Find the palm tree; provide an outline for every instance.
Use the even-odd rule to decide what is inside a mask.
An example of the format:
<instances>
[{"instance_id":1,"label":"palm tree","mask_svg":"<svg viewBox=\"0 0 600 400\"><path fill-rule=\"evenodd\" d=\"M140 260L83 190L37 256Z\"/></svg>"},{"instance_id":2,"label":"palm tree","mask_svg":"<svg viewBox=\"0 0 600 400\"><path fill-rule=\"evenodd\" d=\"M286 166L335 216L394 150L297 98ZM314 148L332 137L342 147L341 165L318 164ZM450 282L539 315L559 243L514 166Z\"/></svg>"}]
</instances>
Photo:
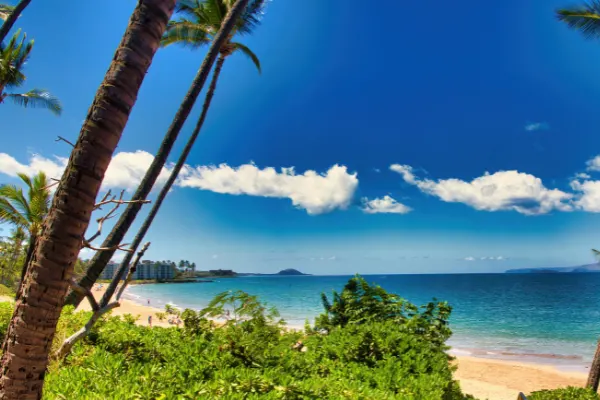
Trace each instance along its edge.
<instances>
[{"instance_id":1,"label":"palm tree","mask_svg":"<svg viewBox=\"0 0 600 400\"><path fill-rule=\"evenodd\" d=\"M220 51L221 47L227 40L240 17L248 12L247 7L250 0L236 0L223 20L221 28L215 36L207 54L174 118L152 163L133 196L131 200L138 201L146 199L157 179L162 169L184 123L189 115L196 100ZM129 204L103 242L102 247L113 249L122 242L125 235L133 223L141 207L141 203L135 202ZM100 276L105 267L114 255L115 250L96 252L92 259L85 276L78 281L79 286L89 290ZM71 291L65 303L77 306L85 296L76 291Z\"/></svg>"},{"instance_id":2,"label":"palm tree","mask_svg":"<svg viewBox=\"0 0 600 400\"><path fill-rule=\"evenodd\" d=\"M0 13L3 17L1 19L5 21L0 28L0 43L2 43L6 37L16 21L24 10L29 4L32 0L22 0L14 7L4 4L0 4Z\"/></svg>"},{"instance_id":3,"label":"palm tree","mask_svg":"<svg viewBox=\"0 0 600 400\"><path fill-rule=\"evenodd\" d=\"M15 309L5 336L0 363L0 395L5 400L32 400L41 398L45 373L48 363L48 356L74 267L104 174L110 162L112 154L117 146L136 100L138 93L175 6L176 0L139 0L125 33L91 106L62 178L58 186L38 240L22 286L22 295L16 300Z\"/></svg>"},{"instance_id":4,"label":"palm tree","mask_svg":"<svg viewBox=\"0 0 600 400\"><path fill-rule=\"evenodd\" d=\"M25 93L16 94L14 93L4 93L5 89L12 89L22 86L26 78L22 71L24 66L28 59L34 44L33 41L26 43L26 34L19 42L20 30L15 33L11 39L6 45L0 44L0 105L8 98L17 104L26 107L31 106L32 108L36 107L47 108L56 115L60 115L62 108L59 100L48 92L40 89L33 89Z\"/></svg>"},{"instance_id":5,"label":"palm tree","mask_svg":"<svg viewBox=\"0 0 600 400\"><path fill-rule=\"evenodd\" d=\"M48 211L51 196L48 186L48 180L44 172L40 172L31 178L25 174L20 173L18 176L24 183L28 189L28 194L25 196L22 189L14 185L9 185L5 184L0 186L0 223L9 223L28 232L29 240L26 257L22 268L21 279L21 283L25 274L26 268L32 256L35 243L41 232L43 222Z\"/></svg>"},{"instance_id":6,"label":"palm tree","mask_svg":"<svg viewBox=\"0 0 600 400\"><path fill-rule=\"evenodd\" d=\"M592 0L577 6L557 10L556 15L559 21L564 22L571 28L579 31L588 39L600 39L600 0Z\"/></svg>"},{"instance_id":7,"label":"palm tree","mask_svg":"<svg viewBox=\"0 0 600 400\"><path fill-rule=\"evenodd\" d=\"M236 51L240 51L251 59L260 73L260 63L257 57L248 47L236 42L231 42L235 33L250 34L259 23L265 4L265 0L251 0L247 8L237 21L234 27L221 46L212 79L207 92L200 117L193 131L169 177L152 206L151 210L136 235L130 247L131 252L126 254L115 274L117 278L111 284L116 284L125 274L137 249L143 240L163 202L181 170L199 134L207 115L225 59ZM210 38L221 29L225 22L224 16L231 13L231 0L207 0L203 2L199 0L180 1L177 9L187 17L174 22L170 22L162 42L163 47L176 43L197 48L206 43L206 37ZM110 298L104 298L103 301L108 302Z\"/></svg>"}]
</instances>

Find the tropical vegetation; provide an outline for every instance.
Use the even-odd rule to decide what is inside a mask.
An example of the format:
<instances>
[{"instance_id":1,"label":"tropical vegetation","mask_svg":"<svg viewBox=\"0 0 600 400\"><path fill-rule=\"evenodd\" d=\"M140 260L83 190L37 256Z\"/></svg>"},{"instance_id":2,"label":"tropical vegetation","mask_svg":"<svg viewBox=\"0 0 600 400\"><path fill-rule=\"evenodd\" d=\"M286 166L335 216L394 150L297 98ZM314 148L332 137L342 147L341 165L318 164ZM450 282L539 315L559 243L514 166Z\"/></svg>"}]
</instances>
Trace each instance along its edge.
<instances>
[{"instance_id":1,"label":"tropical vegetation","mask_svg":"<svg viewBox=\"0 0 600 400\"><path fill-rule=\"evenodd\" d=\"M44 223L43 233L37 240L33 261L26 266L27 272L22 284L22 289L8 327L3 346L4 352L0 361L0 390L4 399L40 399L51 344L54 338L63 303L85 234L105 172L124 129L138 93L175 5L175 0L142 1L136 6L125 33L107 73L94 99L62 178L56 189L52 204Z\"/></svg>"},{"instance_id":2,"label":"tropical vegetation","mask_svg":"<svg viewBox=\"0 0 600 400\"><path fill-rule=\"evenodd\" d=\"M38 107L47 109L59 116L63 110L59 100L46 90L40 89L32 89L23 93L7 93L6 90L11 90L22 87L26 79L23 70L33 48L34 41L27 42L27 38L25 33L19 41L20 33L19 29L6 44L0 42L0 105L8 99L20 106L33 108Z\"/></svg>"},{"instance_id":3,"label":"tropical vegetation","mask_svg":"<svg viewBox=\"0 0 600 400\"><path fill-rule=\"evenodd\" d=\"M22 247L19 242L23 242L26 233L28 240L25 258L20 261L21 267L20 282L25 274L25 267L29 263L37 237L41 234L42 225L49 208L51 196L48 179L43 171L31 177L19 172L19 177L27 189L27 195L23 194L23 189L15 185L7 184L0 185L0 223L7 223L15 226L13 245L13 253L11 262L5 265L8 270L16 269ZM3 279L2 284L11 284L11 282Z\"/></svg>"}]
</instances>

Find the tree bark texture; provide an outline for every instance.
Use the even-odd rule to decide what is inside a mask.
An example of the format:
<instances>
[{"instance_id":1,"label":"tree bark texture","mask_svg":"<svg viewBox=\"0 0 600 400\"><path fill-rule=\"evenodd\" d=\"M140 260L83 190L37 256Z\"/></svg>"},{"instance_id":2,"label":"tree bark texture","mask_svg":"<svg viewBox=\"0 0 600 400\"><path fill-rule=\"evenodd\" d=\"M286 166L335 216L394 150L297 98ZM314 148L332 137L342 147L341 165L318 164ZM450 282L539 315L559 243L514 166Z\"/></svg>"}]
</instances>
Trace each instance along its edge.
<instances>
[{"instance_id":1,"label":"tree bark texture","mask_svg":"<svg viewBox=\"0 0 600 400\"><path fill-rule=\"evenodd\" d=\"M16 301L15 308L3 345L0 374L0 399L41 399L44 379L49 353L70 280L104 175L136 100L139 90L175 6L176 0L139 0L123 38L117 50L102 84L96 94L55 195L34 250L23 284L21 297Z\"/></svg>"}]
</instances>

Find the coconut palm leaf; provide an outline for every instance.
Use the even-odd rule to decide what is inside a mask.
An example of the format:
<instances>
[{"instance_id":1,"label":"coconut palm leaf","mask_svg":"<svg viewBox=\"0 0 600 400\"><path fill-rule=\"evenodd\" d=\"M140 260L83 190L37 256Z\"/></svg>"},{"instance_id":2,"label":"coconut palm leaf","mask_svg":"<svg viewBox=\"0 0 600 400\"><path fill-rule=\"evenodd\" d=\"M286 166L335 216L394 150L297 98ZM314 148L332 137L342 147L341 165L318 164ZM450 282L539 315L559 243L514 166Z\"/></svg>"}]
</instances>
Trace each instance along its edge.
<instances>
[{"instance_id":1,"label":"coconut palm leaf","mask_svg":"<svg viewBox=\"0 0 600 400\"><path fill-rule=\"evenodd\" d=\"M14 6L11 6L7 4L0 4L0 20L6 20L10 14L14 11Z\"/></svg>"},{"instance_id":2,"label":"coconut palm leaf","mask_svg":"<svg viewBox=\"0 0 600 400\"><path fill-rule=\"evenodd\" d=\"M236 27L236 31L242 35L251 34L256 27L260 25L262 17L264 14L265 10L268 0L251 0L248 5L245 12L241 16L237 26Z\"/></svg>"},{"instance_id":3,"label":"coconut palm leaf","mask_svg":"<svg viewBox=\"0 0 600 400\"><path fill-rule=\"evenodd\" d=\"M28 107L35 108L46 108L56 115L60 115L62 111L62 106L59 100L47 91L40 89L34 89L22 94L7 94L6 97L11 99L15 104L20 105L26 108Z\"/></svg>"},{"instance_id":4,"label":"coconut palm leaf","mask_svg":"<svg viewBox=\"0 0 600 400\"><path fill-rule=\"evenodd\" d=\"M22 71L22 69L27 61L34 44L34 41L30 41L26 43L26 36L25 34L19 42L20 30L18 30L11 38L6 45L0 44L0 86L7 88L12 88L21 86L25 80L25 76Z\"/></svg>"},{"instance_id":5,"label":"coconut palm leaf","mask_svg":"<svg viewBox=\"0 0 600 400\"><path fill-rule=\"evenodd\" d=\"M588 39L596 39L600 38L600 0L592 0L582 5L565 9L561 9L556 12L558 20L566 23L571 28L579 31Z\"/></svg>"},{"instance_id":6,"label":"coconut palm leaf","mask_svg":"<svg viewBox=\"0 0 600 400\"><path fill-rule=\"evenodd\" d=\"M239 51L241 52L249 58L250 58L256 67L260 75L261 71L261 66L260 61L256 55L246 46L240 43L234 42L236 43L232 43L233 49L234 47L234 51Z\"/></svg>"},{"instance_id":7,"label":"coconut palm leaf","mask_svg":"<svg viewBox=\"0 0 600 400\"><path fill-rule=\"evenodd\" d=\"M169 22L167 29L161 41L161 46L165 47L174 44L178 44L196 49L211 42L210 38L205 27L196 23L183 19L180 20Z\"/></svg>"}]
</instances>

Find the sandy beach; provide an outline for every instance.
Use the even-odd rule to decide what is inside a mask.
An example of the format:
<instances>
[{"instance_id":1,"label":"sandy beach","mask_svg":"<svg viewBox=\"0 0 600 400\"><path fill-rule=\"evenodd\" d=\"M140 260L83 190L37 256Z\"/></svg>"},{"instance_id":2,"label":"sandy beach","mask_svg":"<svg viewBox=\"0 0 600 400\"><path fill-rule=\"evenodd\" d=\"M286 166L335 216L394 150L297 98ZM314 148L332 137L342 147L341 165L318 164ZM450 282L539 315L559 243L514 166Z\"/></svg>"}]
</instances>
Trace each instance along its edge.
<instances>
[{"instance_id":1,"label":"sandy beach","mask_svg":"<svg viewBox=\"0 0 600 400\"><path fill-rule=\"evenodd\" d=\"M519 392L527 393L543 389L551 389L569 386L584 386L587 376L583 373L562 371L548 365L461 356L457 356L455 363L459 366L455 376L460 382L463 391L483 400L515 400ZM165 310L152 307L152 299L150 299L150 306L138 304L128 299L121 299L121 306L112 311L112 315L119 315L130 314L139 316L138 324L148 326L148 316L152 316L153 326L173 327L166 321L158 321L155 314ZM104 292L104 288L93 290L94 296L99 300ZM86 300L78 309L89 311L90 307ZM12 301L12 299L1 297L0 301Z\"/></svg>"}]
</instances>

